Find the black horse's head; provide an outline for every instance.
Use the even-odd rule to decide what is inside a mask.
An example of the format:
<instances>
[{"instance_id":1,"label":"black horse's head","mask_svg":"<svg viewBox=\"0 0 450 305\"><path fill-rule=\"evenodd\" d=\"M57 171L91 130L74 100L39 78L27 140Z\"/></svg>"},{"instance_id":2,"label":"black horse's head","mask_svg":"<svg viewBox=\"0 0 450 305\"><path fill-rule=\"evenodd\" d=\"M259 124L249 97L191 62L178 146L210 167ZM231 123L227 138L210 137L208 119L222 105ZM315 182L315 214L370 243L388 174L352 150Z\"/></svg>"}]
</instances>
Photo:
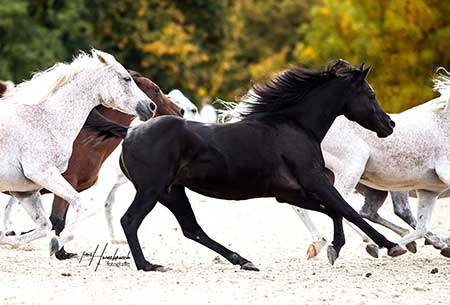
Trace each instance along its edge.
<instances>
[{"instance_id":1,"label":"black horse's head","mask_svg":"<svg viewBox=\"0 0 450 305\"><path fill-rule=\"evenodd\" d=\"M348 95L344 109L344 114L346 118L356 122L362 126L377 133L378 137L386 137L392 134L395 123L383 110L380 106L376 98L374 91L367 81L366 78L372 67L364 68L364 64L361 65L359 69L342 60L338 60L328 67L328 71L337 75L347 78L351 81L352 90L349 90Z\"/></svg>"}]
</instances>

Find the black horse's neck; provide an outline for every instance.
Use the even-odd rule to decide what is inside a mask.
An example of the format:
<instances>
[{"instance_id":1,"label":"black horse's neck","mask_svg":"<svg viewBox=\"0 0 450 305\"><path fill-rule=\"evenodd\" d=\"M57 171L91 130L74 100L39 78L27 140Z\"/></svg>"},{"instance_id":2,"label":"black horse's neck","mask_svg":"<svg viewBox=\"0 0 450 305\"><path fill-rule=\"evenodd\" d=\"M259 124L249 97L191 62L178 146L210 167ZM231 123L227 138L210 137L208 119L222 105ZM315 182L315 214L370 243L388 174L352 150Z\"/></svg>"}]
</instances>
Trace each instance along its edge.
<instances>
[{"instance_id":1,"label":"black horse's neck","mask_svg":"<svg viewBox=\"0 0 450 305\"><path fill-rule=\"evenodd\" d=\"M312 91L304 98L305 100L285 110L285 112L290 119L300 125L310 133L315 138L320 142L321 142L333 123L336 117L343 114L348 90L349 83L341 79L335 79Z\"/></svg>"}]
</instances>

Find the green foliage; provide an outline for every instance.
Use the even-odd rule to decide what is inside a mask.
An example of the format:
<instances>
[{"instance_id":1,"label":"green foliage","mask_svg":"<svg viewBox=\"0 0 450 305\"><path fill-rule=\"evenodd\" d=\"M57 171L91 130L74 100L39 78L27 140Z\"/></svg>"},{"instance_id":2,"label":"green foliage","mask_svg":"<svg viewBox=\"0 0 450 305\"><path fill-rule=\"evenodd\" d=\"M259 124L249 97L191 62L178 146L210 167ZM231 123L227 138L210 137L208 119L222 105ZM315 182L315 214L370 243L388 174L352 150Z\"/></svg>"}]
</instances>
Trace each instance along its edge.
<instances>
[{"instance_id":1,"label":"green foliage","mask_svg":"<svg viewBox=\"0 0 450 305\"><path fill-rule=\"evenodd\" d=\"M56 62L68 60L79 51L94 47L110 52L127 67L137 70L157 82L166 91L177 87L197 101L206 95L234 100L245 92L252 82L262 80L292 64L298 64L322 68L332 59L343 58L355 64L362 62L375 65L369 80L377 92L378 98L387 111L400 111L433 97L430 79L437 66L450 67L450 21L450 5L449 1L427 0L405 1L371 0L362 1L352 0L219 0L215 1L197 0L73 0L69 1L57 0L0 0L0 79L12 79L17 82L29 77L31 72L48 68Z\"/></svg>"},{"instance_id":2,"label":"green foliage","mask_svg":"<svg viewBox=\"0 0 450 305\"><path fill-rule=\"evenodd\" d=\"M449 67L450 59L449 46L450 21L449 23L450 4L446 1L426 1L422 0L410 1L369 0L365 1L349 0L336 1L326 0L311 10L311 23L302 25L300 32L305 34L305 39L297 44L295 54L297 60L315 65L324 63L332 58L344 58L353 63L365 62L375 65L369 79L376 91L380 102L386 110L397 112L428 100L433 96L430 80L435 69L440 66Z\"/></svg>"},{"instance_id":3,"label":"green foliage","mask_svg":"<svg viewBox=\"0 0 450 305\"><path fill-rule=\"evenodd\" d=\"M67 60L78 50L86 47L85 29L90 24L85 24L80 18L83 11L82 1L74 0L61 5L59 1L34 1L18 0L12 1L0 0L0 77L6 79L12 79L17 82L30 77L33 71L49 67L58 61Z\"/></svg>"}]
</instances>

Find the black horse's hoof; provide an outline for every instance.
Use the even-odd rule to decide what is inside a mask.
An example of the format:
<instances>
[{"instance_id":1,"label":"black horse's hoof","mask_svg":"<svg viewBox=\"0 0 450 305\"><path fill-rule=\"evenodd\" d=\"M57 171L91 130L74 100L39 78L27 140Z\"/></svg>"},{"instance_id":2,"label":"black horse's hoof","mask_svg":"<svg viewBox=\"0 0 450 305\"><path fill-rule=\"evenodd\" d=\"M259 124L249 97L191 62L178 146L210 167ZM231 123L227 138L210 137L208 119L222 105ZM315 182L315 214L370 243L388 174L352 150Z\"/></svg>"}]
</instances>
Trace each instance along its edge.
<instances>
[{"instance_id":1,"label":"black horse's hoof","mask_svg":"<svg viewBox=\"0 0 450 305\"><path fill-rule=\"evenodd\" d=\"M50 256L51 256L57 252L60 248L58 238L56 237L52 237L50 241L49 248L50 252Z\"/></svg>"},{"instance_id":2,"label":"black horse's hoof","mask_svg":"<svg viewBox=\"0 0 450 305\"><path fill-rule=\"evenodd\" d=\"M338 257L337 251L335 250L333 246L328 246L327 249L327 256L329 261L331 265L334 265L335 262Z\"/></svg>"},{"instance_id":3,"label":"black horse's hoof","mask_svg":"<svg viewBox=\"0 0 450 305\"><path fill-rule=\"evenodd\" d=\"M255 271L261 271L251 262L247 262L242 265L241 264L241 268L242 270Z\"/></svg>"},{"instance_id":4,"label":"black horse's hoof","mask_svg":"<svg viewBox=\"0 0 450 305\"><path fill-rule=\"evenodd\" d=\"M414 254L417 253L417 245L415 241L411 242L405 245L405 246L409 252L414 253Z\"/></svg>"},{"instance_id":5,"label":"black horse's hoof","mask_svg":"<svg viewBox=\"0 0 450 305\"><path fill-rule=\"evenodd\" d=\"M165 272L169 270L163 266L149 263L146 263L144 266L140 267L138 267L138 270L147 271Z\"/></svg>"},{"instance_id":6,"label":"black horse's hoof","mask_svg":"<svg viewBox=\"0 0 450 305\"><path fill-rule=\"evenodd\" d=\"M8 236L15 236L16 235L15 231L8 231L3 235Z\"/></svg>"},{"instance_id":7,"label":"black horse's hoof","mask_svg":"<svg viewBox=\"0 0 450 305\"><path fill-rule=\"evenodd\" d=\"M394 257L396 257L405 254L407 251L404 249L399 245L395 245L395 246L390 249L389 248L388 254L389 256Z\"/></svg>"},{"instance_id":8,"label":"black horse's hoof","mask_svg":"<svg viewBox=\"0 0 450 305\"><path fill-rule=\"evenodd\" d=\"M65 251L64 248L60 248L62 249L60 250L55 253L55 257L59 260L64 260L72 258L77 256L77 254L75 253L70 253Z\"/></svg>"},{"instance_id":9,"label":"black horse's hoof","mask_svg":"<svg viewBox=\"0 0 450 305\"><path fill-rule=\"evenodd\" d=\"M443 255L445 257L450 258L450 247L446 247L441 250L441 255Z\"/></svg>"},{"instance_id":10,"label":"black horse's hoof","mask_svg":"<svg viewBox=\"0 0 450 305\"><path fill-rule=\"evenodd\" d=\"M373 244L370 244L366 246L366 250L368 254L375 258L378 258L379 256L379 249L377 245Z\"/></svg>"}]
</instances>

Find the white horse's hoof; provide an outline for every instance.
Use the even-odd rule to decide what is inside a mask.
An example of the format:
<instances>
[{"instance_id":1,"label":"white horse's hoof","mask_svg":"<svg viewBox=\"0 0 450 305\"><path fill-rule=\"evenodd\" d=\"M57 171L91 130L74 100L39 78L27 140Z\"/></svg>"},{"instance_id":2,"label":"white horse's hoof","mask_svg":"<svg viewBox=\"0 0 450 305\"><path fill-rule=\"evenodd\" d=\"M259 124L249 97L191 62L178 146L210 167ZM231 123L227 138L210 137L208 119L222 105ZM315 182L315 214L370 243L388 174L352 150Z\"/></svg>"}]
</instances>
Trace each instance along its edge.
<instances>
[{"instance_id":1,"label":"white horse's hoof","mask_svg":"<svg viewBox=\"0 0 450 305\"><path fill-rule=\"evenodd\" d=\"M447 245L441 238L436 235L432 234L425 236L425 245L431 245L436 249L440 250L448 246Z\"/></svg>"},{"instance_id":2,"label":"white horse's hoof","mask_svg":"<svg viewBox=\"0 0 450 305\"><path fill-rule=\"evenodd\" d=\"M2 231L0 231L0 241L5 237L5 233Z\"/></svg>"},{"instance_id":3,"label":"white horse's hoof","mask_svg":"<svg viewBox=\"0 0 450 305\"><path fill-rule=\"evenodd\" d=\"M308 260L318 255L321 250L326 244L326 240L323 238L319 240L314 242L308 247L307 252L307 258Z\"/></svg>"},{"instance_id":4,"label":"white horse's hoof","mask_svg":"<svg viewBox=\"0 0 450 305\"><path fill-rule=\"evenodd\" d=\"M446 247L441 250L441 255L446 256L444 257L450 258L450 247Z\"/></svg>"},{"instance_id":5,"label":"white horse's hoof","mask_svg":"<svg viewBox=\"0 0 450 305\"><path fill-rule=\"evenodd\" d=\"M388 252L388 255L392 257L396 257L405 254L407 251L404 249L399 245L395 245L395 246L391 248Z\"/></svg>"},{"instance_id":6,"label":"white horse's hoof","mask_svg":"<svg viewBox=\"0 0 450 305\"><path fill-rule=\"evenodd\" d=\"M50 256L54 255L60 248L60 244L58 239L55 235L54 237L52 237L49 244Z\"/></svg>"},{"instance_id":7,"label":"white horse's hoof","mask_svg":"<svg viewBox=\"0 0 450 305\"><path fill-rule=\"evenodd\" d=\"M111 243L114 244L126 244L128 243L127 240L121 239L111 239Z\"/></svg>"},{"instance_id":8,"label":"white horse's hoof","mask_svg":"<svg viewBox=\"0 0 450 305\"><path fill-rule=\"evenodd\" d=\"M409 252L414 253L414 254L417 253L417 245L415 241L411 242L405 245L405 246Z\"/></svg>"},{"instance_id":9,"label":"white horse's hoof","mask_svg":"<svg viewBox=\"0 0 450 305\"><path fill-rule=\"evenodd\" d=\"M377 245L373 244L370 244L366 246L366 250L368 254L375 258L378 258L379 256L379 249Z\"/></svg>"}]
</instances>

